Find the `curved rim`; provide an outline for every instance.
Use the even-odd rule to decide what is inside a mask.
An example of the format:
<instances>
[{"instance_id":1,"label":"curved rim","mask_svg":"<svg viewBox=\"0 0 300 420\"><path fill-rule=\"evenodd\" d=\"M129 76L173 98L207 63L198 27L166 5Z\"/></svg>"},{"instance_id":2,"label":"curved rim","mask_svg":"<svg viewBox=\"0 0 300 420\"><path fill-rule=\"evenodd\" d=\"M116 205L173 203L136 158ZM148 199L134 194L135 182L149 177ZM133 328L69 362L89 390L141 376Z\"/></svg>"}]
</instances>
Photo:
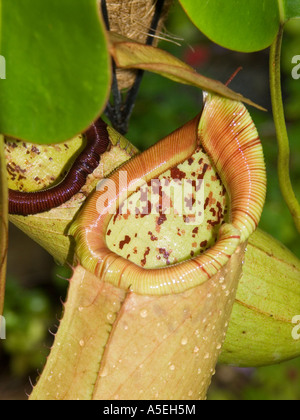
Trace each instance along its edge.
<instances>
[{"instance_id":1,"label":"curved rim","mask_svg":"<svg viewBox=\"0 0 300 420\"><path fill-rule=\"evenodd\" d=\"M225 266L240 244L246 240L256 227L262 210L265 187L265 175L263 154L256 129L249 114L243 104L215 96L206 95L204 109L199 123L199 116L154 146L125 164L120 169L127 172L127 184L125 189L119 183L118 170L108 179L116 184L118 193L104 205L103 191L97 191L91 197L77 220L71 227L70 234L75 237L77 246L76 251L80 264L100 278L120 288L147 295L160 295L184 292L205 282L215 275L221 268ZM111 210L116 209L140 187L142 182L147 182L187 159L195 152L200 142L209 155L229 193L231 204L231 223L221 226L218 240L215 245L200 256L170 267L155 269L144 269L112 252L106 245L106 231L109 223L114 214ZM255 198L258 192L260 199Z\"/></svg>"},{"instance_id":2,"label":"curved rim","mask_svg":"<svg viewBox=\"0 0 300 420\"><path fill-rule=\"evenodd\" d=\"M229 100L210 94L205 94L205 105L198 131L200 141L213 162L217 171L220 175L230 197L231 224L241 232L241 241L244 242L257 229L262 212L266 196L266 170L263 151L258 132L246 107L241 103Z\"/></svg>"}]
</instances>

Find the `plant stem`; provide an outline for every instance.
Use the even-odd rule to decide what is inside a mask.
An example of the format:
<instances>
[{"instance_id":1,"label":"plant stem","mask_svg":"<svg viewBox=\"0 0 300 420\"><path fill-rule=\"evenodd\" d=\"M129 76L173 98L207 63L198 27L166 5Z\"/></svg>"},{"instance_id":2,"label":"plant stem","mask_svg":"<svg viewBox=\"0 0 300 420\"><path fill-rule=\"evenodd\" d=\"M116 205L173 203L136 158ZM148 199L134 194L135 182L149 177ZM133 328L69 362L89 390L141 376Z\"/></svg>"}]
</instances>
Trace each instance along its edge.
<instances>
[{"instance_id":1,"label":"plant stem","mask_svg":"<svg viewBox=\"0 0 300 420\"><path fill-rule=\"evenodd\" d=\"M113 77L112 90L113 104L108 103L106 108L105 113L111 122L114 128L120 133L124 135L128 132L130 118L132 114L140 87L144 74L144 70L137 70L135 81L133 85L126 95L123 102L122 94L119 89L115 64L113 61ZM152 45L154 38L165 4L165 0L157 0L155 7L155 12L149 30L149 34L146 41L146 45ZM109 17L106 2L106 0L101 0L101 10L103 15L107 30L110 30Z\"/></svg>"},{"instance_id":2,"label":"plant stem","mask_svg":"<svg viewBox=\"0 0 300 420\"><path fill-rule=\"evenodd\" d=\"M126 130L128 131L129 120L132 114L135 104L141 83L143 78L144 72L143 70L138 70L135 82L133 86L127 95L123 112L124 119L127 125ZM154 36L158 27L160 18L164 8L165 0L157 0L155 11L150 28L148 37L145 44L150 46L153 44Z\"/></svg>"},{"instance_id":3,"label":"plant stem","mask_svg":"<svg viewBox=\"0 0 300 420\"><path fill-rule=\"evenodd\" d=\"M4 152L4 140L2 135L0 135L0 315L2 315L4 302L5 281L6 277L7 248L8 242L8 196L7 177L5 161Z\"/></svg>"},{"instance_id":4,"label":"plant stem","mask_svg":"<svg viewBox=\"0 0 300 420\"><path fill-rule=\"evenodd\" d=\"M121 134L126 134L122 132L122 111L121 113L122 107L122 97L121 93L119 89L116 71L116 66L114 61L112 58L112 87L111 89L113 101L113 105L108 102L105 113L113 125ZM110 31L110 25L108 12L107 7L106 0L101 0L101 9L103 17L106 27L107 31Z\"/></svg>"},{"instance_id":5,"label":"plant stem","mask_svg":"<svg viewBox=\"0 0 300 420\"><path fill-rule=\"evenodd\" d=\"M286 124L282 97L281 76L281 54L284 25L282 25L274 42L271 47L270 56L270 85L274 119L277 135L279 149L278 162L278 167L279 181L282 194L291 213L298 231L300 232L300 206L295 195L290 178L290 151L288 134Z\"/></svg>"}]
</instances>

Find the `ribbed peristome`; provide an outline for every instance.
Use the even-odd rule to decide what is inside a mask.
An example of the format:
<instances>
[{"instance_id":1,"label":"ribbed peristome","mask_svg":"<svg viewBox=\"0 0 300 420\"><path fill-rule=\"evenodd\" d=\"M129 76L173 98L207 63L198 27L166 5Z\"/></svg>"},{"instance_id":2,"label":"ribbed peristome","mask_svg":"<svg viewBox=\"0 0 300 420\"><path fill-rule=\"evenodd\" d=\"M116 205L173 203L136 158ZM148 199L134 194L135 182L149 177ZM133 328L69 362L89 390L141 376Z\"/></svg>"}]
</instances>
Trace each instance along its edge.
<instances>
[{"instance_id":1,"label":"ribbed peristome","mask_svg":"<svg viewBox=\"0 0 300 420\"><path fill-rule=\"evenodd\" d=\"M93 194L77 220L73 225L70 233L75 237L77 245L77 255L81 265L105 281L123 289L146 295L163 295L183 292L207 281L226 265L241 243L244 243L257 227L261 215L266 193L266 177L263 153L258 134L250 115L243 104L213 95L207 94L205 98L204 108L202 114L120 168L120 170L127 172L127 186L120 185L119 171L113 172L106 184L114 182L117 193L113 196L108 198L105 188ZM126 200L143 184L155 178L189 158L200 145L204 148L227 190L229 197L229 206L230 214L228 220L220 229L217 242L201 255L184 262L163 268L153 269L145 269L116 254L109 249L106 242L107 227L118 208Z\"/></svg>"}]
</instances>

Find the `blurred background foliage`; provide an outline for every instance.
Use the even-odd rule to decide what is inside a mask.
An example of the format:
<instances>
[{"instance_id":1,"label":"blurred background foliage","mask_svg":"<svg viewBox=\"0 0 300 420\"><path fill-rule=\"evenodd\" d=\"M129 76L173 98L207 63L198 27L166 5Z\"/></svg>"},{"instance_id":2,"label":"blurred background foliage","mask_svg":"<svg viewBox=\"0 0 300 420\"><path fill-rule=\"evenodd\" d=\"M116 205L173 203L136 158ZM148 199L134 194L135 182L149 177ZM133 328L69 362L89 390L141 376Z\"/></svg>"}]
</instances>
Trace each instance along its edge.
<instances>
[{"instance_id":1,"label":"blurred background foliage","mask_svg":"<svg viewBox=\"0 0 300 420\"><path fill-rule=\"evenodd\" d=\"M0 342L0 400L11 399L24 399L31 390L30 378L34 383L43 366L53 339L51 333L55 333L62 311L62 303L65 299L71 269L58 267L46 252L11 225L5 314L7 325L7 340ZM169 41L162 41L160 46L187 62L204 75L226 82L238 67L242 65L243 71L231 82L231 87L268 109L267 114L252 108L250 111L259 131L265 152L268 176L268 196L260 227L281 241L300 258L300 245L299 238L290 215L280 193L277 174L277 145L271 109L268 74L268 50L251 54L241 54L224 49L212 43L193 26L179 6L175 6L171 11L167 25L167 34L160 34ZM145 74L127 136L142 151L195 116L202 108L202 93L194 88L178 85L157 75ZM300 359L280 365L256 369L241 369L219 366L209 393L209 400L300 400ZM284 38L282 66L285 107L291 146L291 172L296 194L300 199L300 81L292 78L292 57L300 54L300 21L293 21L287 25Z\"/></svg>"}]
</instances>

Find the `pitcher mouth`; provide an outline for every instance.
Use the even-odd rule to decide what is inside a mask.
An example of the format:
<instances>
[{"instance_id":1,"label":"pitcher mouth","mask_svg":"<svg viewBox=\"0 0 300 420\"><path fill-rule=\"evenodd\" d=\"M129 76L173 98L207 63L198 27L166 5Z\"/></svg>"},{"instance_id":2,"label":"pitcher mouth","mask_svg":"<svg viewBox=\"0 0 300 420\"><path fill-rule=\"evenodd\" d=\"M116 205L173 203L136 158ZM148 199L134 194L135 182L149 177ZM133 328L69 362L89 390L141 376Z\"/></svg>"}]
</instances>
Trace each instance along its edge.
<instances>
[{"instance_id":1,"label":"pitcher mouth","mask_svg":"<svg viewBox=\"0 0 300 420\"><path fill-rule=\"evenodd\" d=\"M103 201L103 190L93 193L70 230L76 241L76 254L80 264L104 281L126 290L145 295L163 295L183 292L207 281L226 265L241 243L245 242L256 229L260 219L266 195L266 173L262 148L257 131L249 113L243 104L206 93L202 114L149 149L128 162L108 178L108 183L113 183L117 186L115 195ZM220 228L216 243L201 255L178 264L156 269L143 268L113 252L108 247L106 238L107 228L117 209L141 186L142 182L148 182L191 157L200 144L210 158L229 196L230 213L228 222ZM127 172L127 184L124 189L120 184L118 174L120 170Z\"/></svg>"}]
</instances>

